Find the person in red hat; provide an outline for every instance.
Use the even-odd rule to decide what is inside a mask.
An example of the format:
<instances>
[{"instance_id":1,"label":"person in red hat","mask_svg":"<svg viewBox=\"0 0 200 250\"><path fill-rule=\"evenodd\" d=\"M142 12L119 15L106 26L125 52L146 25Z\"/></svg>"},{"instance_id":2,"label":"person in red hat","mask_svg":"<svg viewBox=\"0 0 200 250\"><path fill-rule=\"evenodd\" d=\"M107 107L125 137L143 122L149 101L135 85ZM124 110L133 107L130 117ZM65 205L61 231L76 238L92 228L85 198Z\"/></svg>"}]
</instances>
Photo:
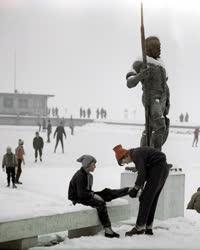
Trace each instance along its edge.
<instances>
[{"instance_id":1,"label":"person in red hat","mask_svg":"<svg viewBox=\"0 0 200 250\"><path fill-rule=\"evenodd\" d=\"M164 185L169 173L169 167L166 161L166 155L162 152L153 148L147 147L143 147L133 148L128 150L123 148L122 145L118 145L113 148L115 156L120 166L134 162L138 173L136 178L135 185L129 192L129 196L133 198L137 197L138 192L141 188L143 190L139 198L139 209L136 224L130 231L126 232L125 236L130 236L138 234L146 234L153 235L153 231L152 228L154 219L154 215L156 210L158 199L161 191Z\"/></svg>"}]
</instances>

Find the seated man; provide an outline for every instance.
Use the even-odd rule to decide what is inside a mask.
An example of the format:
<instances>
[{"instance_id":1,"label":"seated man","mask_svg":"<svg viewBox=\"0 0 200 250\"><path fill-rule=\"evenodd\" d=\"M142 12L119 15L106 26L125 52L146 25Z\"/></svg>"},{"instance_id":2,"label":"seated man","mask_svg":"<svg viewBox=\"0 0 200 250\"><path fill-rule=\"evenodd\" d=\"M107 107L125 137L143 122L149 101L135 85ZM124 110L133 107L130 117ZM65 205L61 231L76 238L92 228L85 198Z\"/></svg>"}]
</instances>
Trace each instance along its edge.
<instances>
[{"instance_id":1,"label":"seated man","mask_svg":"<svg viewBox=\"0 0 200 250\"><path fill-rule=\"evenodd\" d=\"M187 206L187 209L193 209L197 211L199 214L200 212L200 186L197 190L197 192L195 192L192 196L190 201Z\"/></svg>"},{"instance_id":2,"label":"seated man","mask_svg":"<svg viewBox=\"0 0 200 250\"><path fill-rule=\"evenodd\" d=\"M75 173L70 182L69 186L68 195L68 199L72 201L74 205L78 203L88 206L90 206L97 209L97 212L100 220L105 231L105 237L112 238L119 238L120 235L114 232L111 227L111 224L107 210L106 203L107 202L120 197L127 195L130 187L119 189L110 189L106 188L100 192L96 192L92 191L93 175L89 172L94 172L96 165L96 160L93 156L89 155L82 155L77 161L82 163L82 167Z\"/></svg>"}]
</instances>

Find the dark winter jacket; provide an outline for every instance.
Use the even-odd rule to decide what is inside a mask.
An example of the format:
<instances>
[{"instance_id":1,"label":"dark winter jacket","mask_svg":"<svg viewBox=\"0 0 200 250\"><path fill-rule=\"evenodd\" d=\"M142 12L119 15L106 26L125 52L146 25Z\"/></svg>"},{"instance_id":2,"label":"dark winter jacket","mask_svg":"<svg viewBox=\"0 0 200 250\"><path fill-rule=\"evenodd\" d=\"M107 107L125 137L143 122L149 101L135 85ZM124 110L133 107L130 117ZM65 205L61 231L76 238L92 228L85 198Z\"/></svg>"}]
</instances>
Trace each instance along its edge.
<instances>
[{"instance_id":1,"label":"dark winter jacket","mask_svg":"<svg viewBox=\"0 0 200 250\"><path fill-rule=\"evenodd\" d=\"M198 189L196 193L193 194L189 203L188 204L187 209L193 209L197 211L199 214L200 212L200 189Z\"/></svg>"},{"instance_id":2,"label":"dark winter jacket","mask_svg":"<svg viewBox=\"0 0 200 250\"><path fill-rule=\"evenodd\" d=\"M158 172L159 170L160 172L159 167L162 167L162 165L166 166L166 157L164 153L157 150L153 148L147 147L138 147L140 148L135 148L130 150L130 154L131 158L135 164L136 168L138 172L138 175L135 183L138 187L142 187L147 179L147 178L149 175L150 170L155 167L158 167Z\"/></svg>"},{"instance_id":3,"label":"dark winter jacket","mask_svg":"<svg viewBox=\"0 0 200 250\"><path fill-rule=\"evenodd\" d=\"M71 180L69 185L68 194L68 199L72 201L73 201L74 204L81 201L87 201L93 198L94 193L92 190L93 178L92 174L86 172L82 166L74 175Z\"/></svg>"},{"instance_id":4,"label":"dark winter jacket","mask_svg":"<svg viewBox=\"0 0 200 250\"><path fill-rule=\"evenodd\" d=\"M34 149L35 149L43 148L44 145L43 138L39 136L40 137L35 137L33 140L33 145Z\"/></svg>"},{"instance_id":5,"label":"dark winter jacket","mask_svg":"<svg viewBox=\"0 0 200 250\"><path fill-rule=\"evenodd\" d=\"M17 161L15 155L12 153L8 154L7 152L3 157L2 166L2 168L6 167L7 168L15 168L17 165Z\"/></svg>"},{"instance_id":6,"label":"dark winter jacket","mask_svg":"<svg viewBox=\"0 0 200 250\"><path fill-rule=\"evenodd\" d=\"M54 137L55 137L56 133L58 138L62 138L64 133L65 137L66 137L66 135L65 130L63 126L58 126L55 131L54 133Z\"/></svg>"},{"instance_id":7,"label":"dark winter jacket","mask_svg":"<svg viewBox=\"0 0 200 250\"><path fill-rule=\"evenodd\" d=\"M48 133L50 134L52 131L52 127L51 123L48 123L47 128Z\"/></svg>"}]
</instances>

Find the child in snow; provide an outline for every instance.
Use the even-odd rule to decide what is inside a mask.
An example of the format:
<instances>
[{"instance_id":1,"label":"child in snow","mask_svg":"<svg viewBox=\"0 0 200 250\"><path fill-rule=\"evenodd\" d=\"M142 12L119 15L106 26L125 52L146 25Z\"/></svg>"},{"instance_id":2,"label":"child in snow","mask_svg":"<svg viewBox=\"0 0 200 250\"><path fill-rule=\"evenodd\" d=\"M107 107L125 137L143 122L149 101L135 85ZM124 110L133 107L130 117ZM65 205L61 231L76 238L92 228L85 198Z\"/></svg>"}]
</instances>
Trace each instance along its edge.
<instances>
[{"instance_id":1,"label":"child in snow","mask_svg":"<svg viewBox=\"0 0 200 250\"><path fill-rule=\"evenodd\" d=\"M22 169L21 167L22 161L25 166L24 156L25 152L24 151L23 144L24 144L23 140L19 139L18 144L18 146L15 151L15 155L17 160L17 167L16 182L17 184L21 184L23 183L19 181L19 179L21 175Z\"/></svg>"},{"instance_id":2,"label":"child in snow","mask_svg":"<svg viewBox=\"0 0 200 250\"><path fill-rule=\"evenodd\" d=\"M99 192L94 192L92 189L93 179L93 175L90 173L95 171L96 165L96 160L93 156L89 155L82 155L77 161L82 163L82 167L75 173L70 182L68 192L68 199L72 201L74 205L78 203L88 206L90 206L97 209L98 216L104 228L105 232L105 237L112 238L119 238L120 235L113 231L111 227L111 224L107 210L106 203L107 202L117 198L122 197L128 194L129 187L120 189L110 189L106 188Z\"/></svg>"},{"instance_id":3,"label":"child in snow","mask_svg":"<svg viewBox=\"0 0 200 250\"><path fill-rule=\"evenodd\" d=\"M6 150L6 154L3 156L2 167L4 172L6 166L7 180L7 187L10 187L10 180L12 176L12 180L13 188L17 188L17 186L15 184L15 168L17 165L17 161L15 156L16 155L12 153L12 151L11 147L8 146Z\"/></svg>"}]
</instances>

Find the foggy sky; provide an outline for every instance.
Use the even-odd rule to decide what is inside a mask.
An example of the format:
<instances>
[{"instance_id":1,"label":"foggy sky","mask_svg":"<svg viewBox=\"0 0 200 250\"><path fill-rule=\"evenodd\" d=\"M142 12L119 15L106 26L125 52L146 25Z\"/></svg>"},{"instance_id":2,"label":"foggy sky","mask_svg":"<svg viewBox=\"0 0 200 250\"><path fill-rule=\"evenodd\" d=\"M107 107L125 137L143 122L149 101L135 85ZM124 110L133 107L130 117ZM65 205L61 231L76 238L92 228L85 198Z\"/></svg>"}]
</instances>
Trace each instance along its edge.
<instances>
[{"instance_id":1,"label":"foggy sky","mask_svg":"<svg viewBox=\"0 0 200 250\"><path fill-rule=\"evenodd\" d=\"M125 76L134 60L141 55L140 38L140 2L132 0L75 0L17 1L12 0L0 2L0 92L13 92L14 86L14 54L16 50L16 76L17 88L18 92L56 94L49 104L68 109L68 116L71 114L78 115L79 106L95 108L103 106L108 109L109 113L112 113L111 118L123 118L123 111L126 107L130 111L137 110L137 117L144 117L144 112L141 102L141 85L129 90L126 86ZM145 0L144 5L145 36L154 35L160 36L162 55L169 77L169 84L171 95L171 106L170 115L173 120L177 120L179 113L188 111L193 121L200 121L200 114L198 114L200 85L199 80L200 36L199 32L200 22L200 13L198 1L181 1L177 0L171 1L161 1Z\"/></svg>"}]
</instances>

